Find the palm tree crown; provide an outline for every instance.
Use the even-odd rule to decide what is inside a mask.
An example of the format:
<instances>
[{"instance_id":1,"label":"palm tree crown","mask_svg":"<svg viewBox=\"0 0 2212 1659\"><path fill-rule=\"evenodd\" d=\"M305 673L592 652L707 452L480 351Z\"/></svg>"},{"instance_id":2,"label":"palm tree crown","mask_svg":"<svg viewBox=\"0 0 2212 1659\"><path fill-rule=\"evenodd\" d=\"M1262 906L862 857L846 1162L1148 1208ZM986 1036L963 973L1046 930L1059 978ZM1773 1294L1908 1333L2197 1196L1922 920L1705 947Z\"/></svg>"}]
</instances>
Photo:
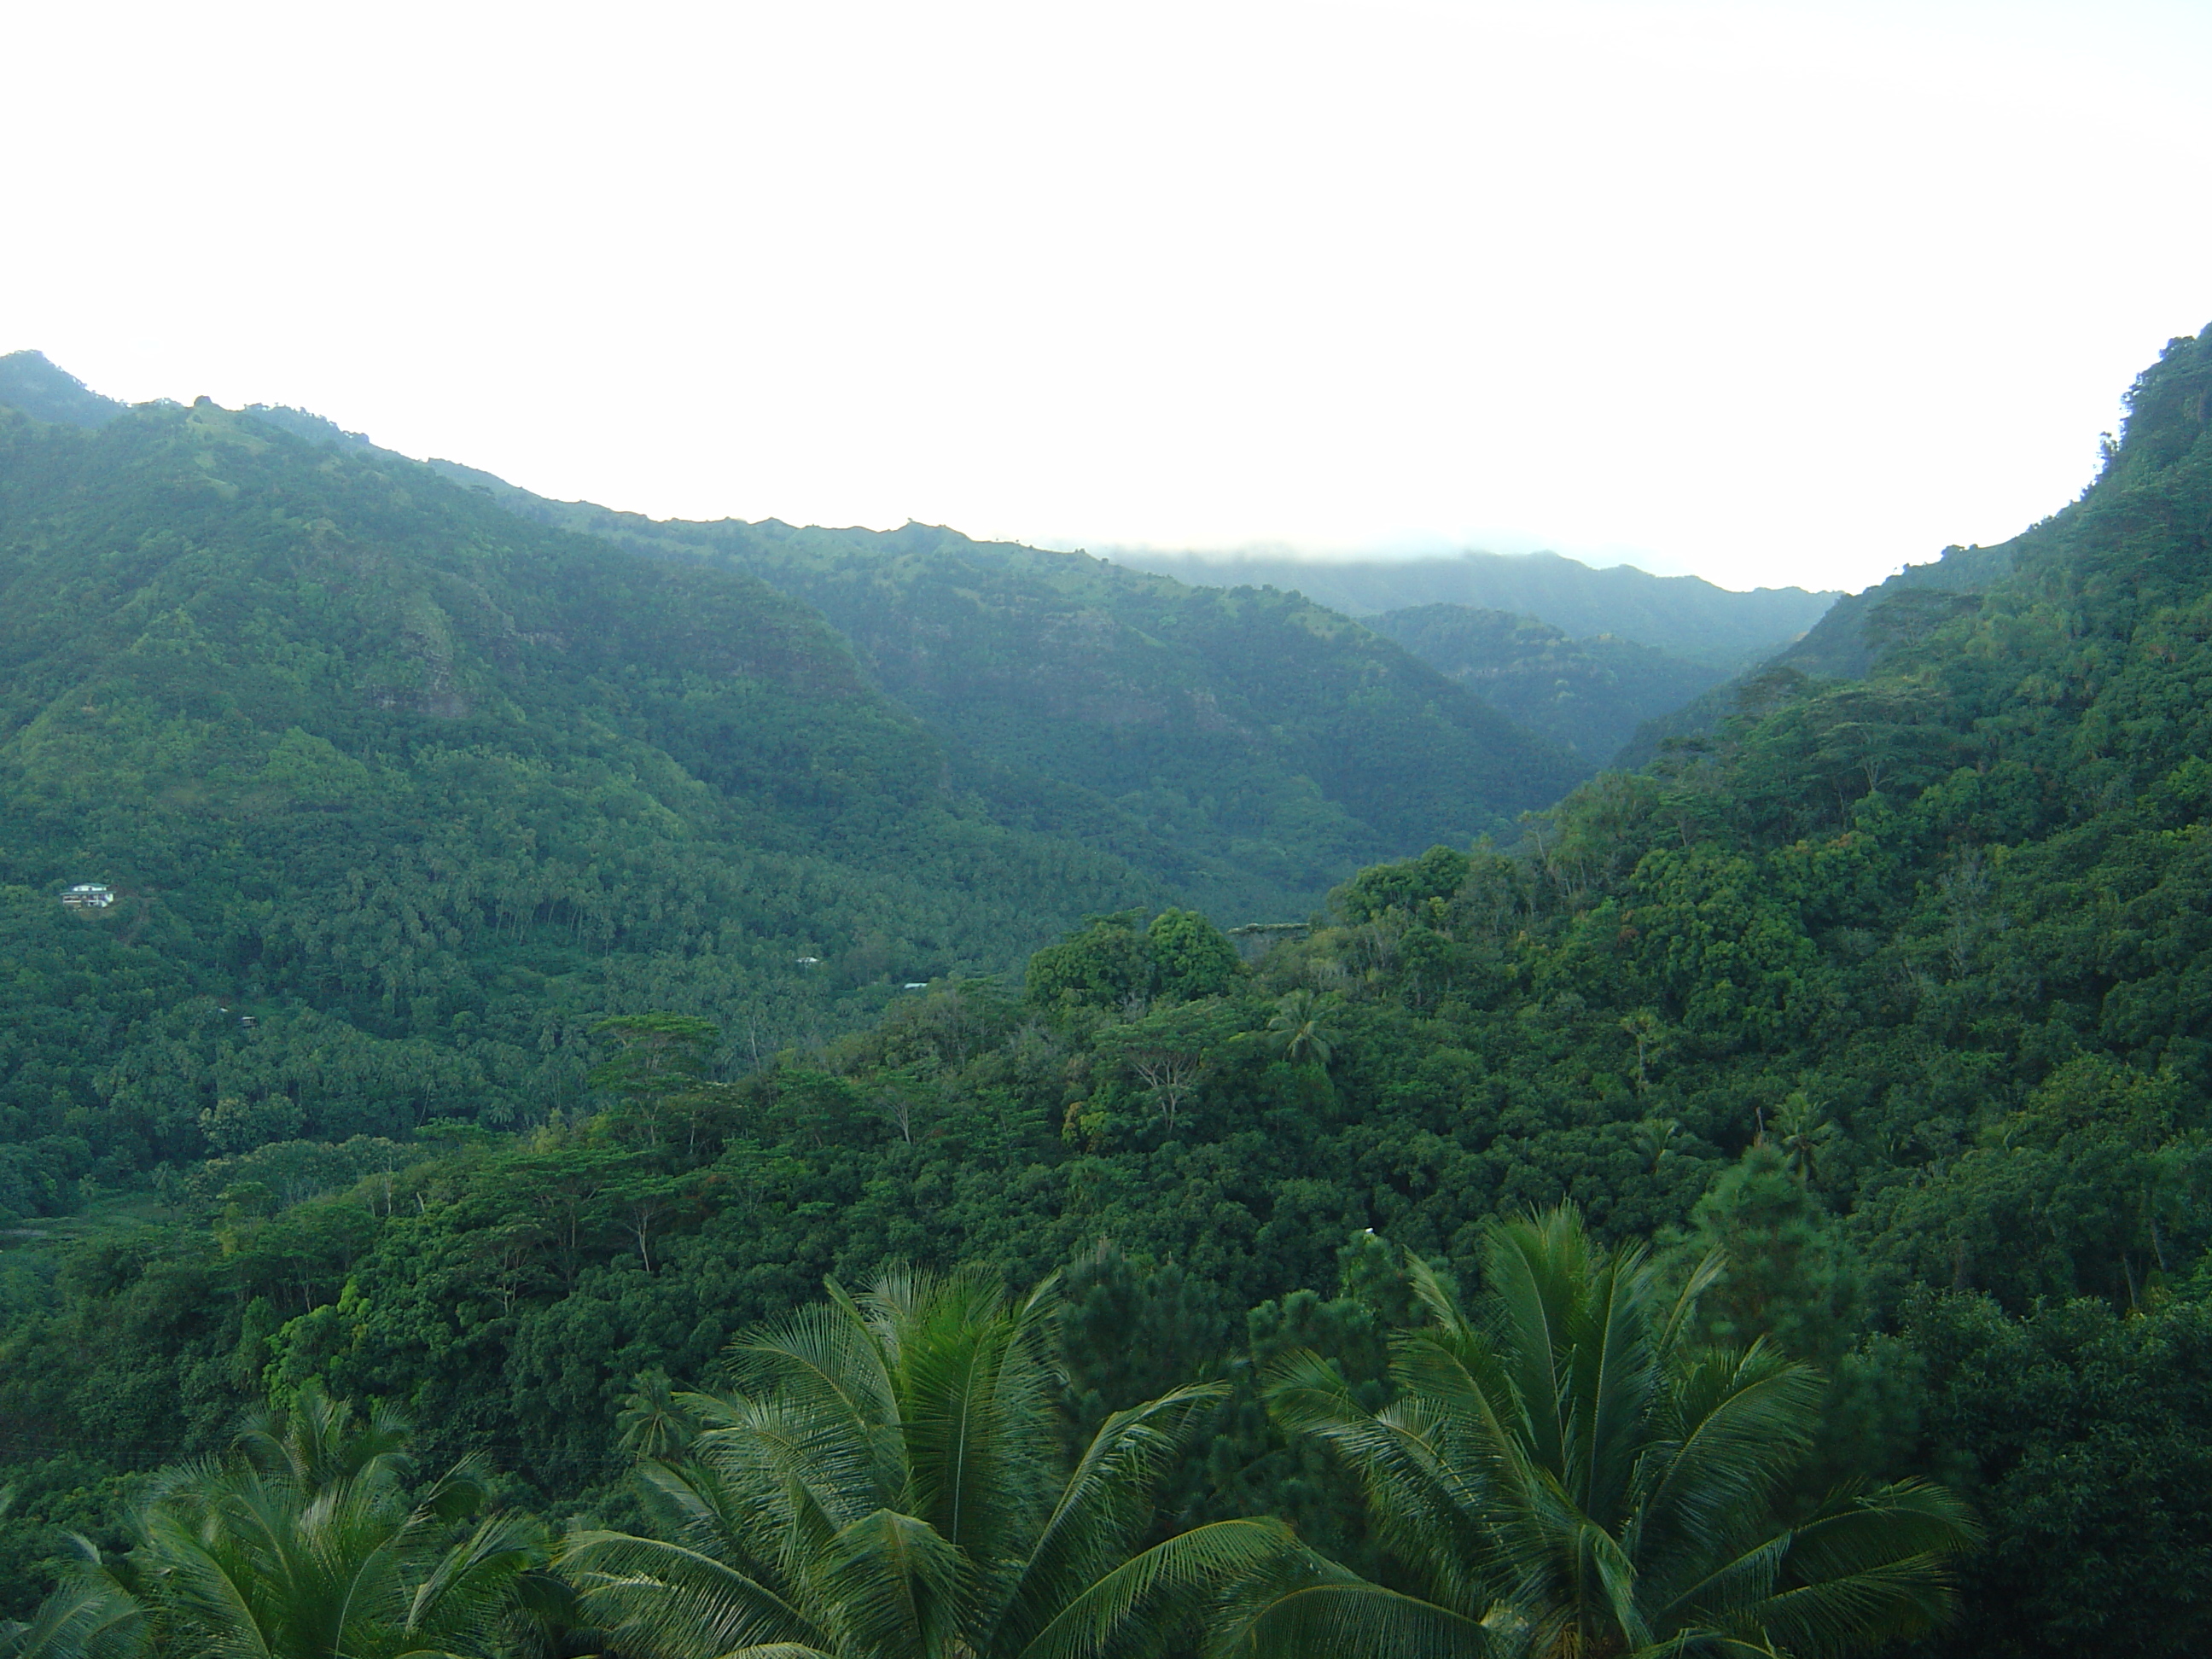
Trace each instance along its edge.
<instances>
[{"instance_id":1,"label":"palm tree crown","mask_svg":"<svg viewBox=\"0 0 2212 1659\"><path fill-rule=\"evenodd\" d=\"M252 1659L385 1659L435 1654L461 1659L495 1652L523 1578L543 1557L538 1523L512 1512L479 1516L488 1496L473 1465L465 1463L419 1493L409 1492L404 1426L395 1413L380 1407L364 1423L311 1382L289 1409L255 1413L225 1460L173 1467L156 1474L133 1520L134 1547L112 1565L82 1539L80 1570L1 1650L14 1659L127 1659L143 1650Z\"/></svg>"},{"instance_id":2,"label":"palm tree crown","mask_svg":"<svg viewBox=\"0 0 2212 1659\"><path fill-rule=\"evenodd\" d=\"M1137 1551L1152 1521L1152 1482L1220 1396L1215 1388L1188 1388L1109 1418L1068 1471L1060 1457L1042 1337L1047 1291L1014 1304L988 1274L890 1274L858 1298L840 1291L733 1344L734 1389L685 1397L702 1425L681 1462L641 1461L639 1474L661 1537L594 1532L571 1538L563 1559L617 1649L654 1659L748 1655L762 1659L1042 1658L1119 1653L1177 1626L1231 1577L1252 1571L1290 1547L1277 1522L1219 1522Z\"/></svg>"},{"instance_id":3,"label":"palm tree crown","mask_svg":"<svg viewBox=\"0 0 2212 1659\"><path fill-rule=\"evenodd\" d=\"M1403 1595L1313 1558L1282 1562L1247 1585L1241 1613L1216 1632L1215 1651L1261 1655L1534 1655L1545 1659L1602 1659L1636 1655L1840 1656L1932 1626L1950 1607L1948 1561L1973 1539L1962 1510L1943 1489L1914 1482L1835 1491L1794 1527L1775 1515L1784 1482L1808 1453L1822 1393L1817 1375L1764 1346L1713 1349L1689 1340L1689 1314L1718 1265L1710 1261L1671 1298L1641 1251L1601 1252L1570 1207L1492 1227L1485 1251L1486 1293L1473 1319L1419 1263L1413 1270L1431 1323L1401 1340L1392 1368L1400 1398L1381 1413L1362 1411L1331 1369L1310 1354L1291 1359L1271 1381L1269 1404L1285 1427L1334 1446L1361 1478L1380 1535L1425 1595Z\"/></svg>"},{"instance_id":4,"label":"palm tree crown","mask_svg":"<svg viewBox=\"0 0 2212 1659\"><path fill-rule=\"evenodd\" d=\"M1313 1064L1326 1070L1333 1059L1334 1035L1325 1024L1325 1008L1310 988L1299 988L1284 995L1267 1023L1266 1040L1275 1051L1295 1064Z\"/></svg>"}]
</instances>

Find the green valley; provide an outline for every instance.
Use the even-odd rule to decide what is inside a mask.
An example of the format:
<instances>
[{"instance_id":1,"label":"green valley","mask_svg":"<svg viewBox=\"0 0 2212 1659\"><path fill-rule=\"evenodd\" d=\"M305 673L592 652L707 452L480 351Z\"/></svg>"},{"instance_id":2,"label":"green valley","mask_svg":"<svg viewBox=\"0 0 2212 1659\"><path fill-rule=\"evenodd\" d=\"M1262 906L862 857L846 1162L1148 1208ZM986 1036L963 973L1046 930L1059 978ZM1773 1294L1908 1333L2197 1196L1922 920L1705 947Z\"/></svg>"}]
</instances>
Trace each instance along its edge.
<instances>
[{"instance_id":1,"label":"green valley","mask_svg":"<svg viewBox=\"0 0 2212 1659\"><path fill-rule=\"evenodd\" d=\"M848 641L877 686L925 722L948 747L959 780L1007 820L1120 855L1207 909L1246 920L1304 915L1349 871L1391 852L1508 832L1517 813L1550 805L1585 771L1570 756L1388 641L1297 594L1260 587L1193 587L1085 556L973 540L951 531L912 524L890 533L761 524L664 522L528 495L486 476L450 468L523 516L590 533L641 553L705 558L741 569L822 612Z\"/></svg>"}]
</instances>

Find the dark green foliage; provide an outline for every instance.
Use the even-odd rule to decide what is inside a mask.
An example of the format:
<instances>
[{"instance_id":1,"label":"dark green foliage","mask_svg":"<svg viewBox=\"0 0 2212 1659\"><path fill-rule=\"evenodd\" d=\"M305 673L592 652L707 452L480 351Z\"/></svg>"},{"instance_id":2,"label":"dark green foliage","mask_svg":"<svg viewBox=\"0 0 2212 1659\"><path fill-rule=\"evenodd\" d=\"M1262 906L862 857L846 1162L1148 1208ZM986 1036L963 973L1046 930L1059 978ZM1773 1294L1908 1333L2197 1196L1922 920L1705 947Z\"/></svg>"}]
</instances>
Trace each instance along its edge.
<instances>
[{"instance_id":1,"label":"dark green foliage","mask_svg":"<svg viewBox=\"0 0 2212 1659\"><path fill-rule=\"evenodd\" d=\"M1155 969L1157 988L1161 994L1183 1000L1220 995L1231 991L1244 976L1243 965L1236 949L1215 925L1199 911L1170 909L1153 918L1146 937Z\"/></svg>"},{"instance_id":2,"label":"dark green foliage","mask_svg":"<svg viewBox=\"0 0 2212 1659\"><path fill-rule=\"evenodd\" d=\"M1718 1256L1722 1268L1699 1307L1705 1329L1716 1340L1743 1346L1763 1338L1790 1356L1833 1370L1861 1329L1863 1290L1855 1273L1856 1261L1802 1168L1792 1169L1787 1152L1763 1141L1718 1179L1692 1212L1698 1249Z\"/></svg>"},{"instance_id":3,"label":"dark green foliage","mask_svg":"<svg viewBox=\"0 0 2212 1659\"><path fill-rule=\"evenodd\" d=\"M90 1145L78 1135L46 1135L29 1142L0 1146L0 1225L26 1216L68 1214L78 1207L77 1182L88 1174L94 1162Z\"/></svg>"},{"instance_id":4,"label":"dark green foliage","mask_svg":"<svg viewBox=\"0 0 2212 1659\"><path fill-rule=\"evenodd\" d=\"M1914 649L1932 637L1945 623L1978 610L1983 590L2004 577L2012 568L2013 548L1951 547L1929 565L1911 565L1863 593L1843 596L1802 635L1753 668L1643 722L1618 750L1616 765L1648 766L1671 744L1708 738L1735 715L1767 713L1789 688L1817 679L1854 679L1864 677L1887 654Z\"/></svg>"},{"instance_id":5,"label":"dark green foliage","mask_svg":"<svg viewBox=\"0 0 2212 1659\"><path fill-rule=\"evenodd\" d=\"M1173 1262L1143 1268L1111 1241L1103 1241L1074 1261L1062 1276L1059 1347L1068 1372L1067 1392L1076 1425L1087 1434L1113 1413L1158 1396L1192 1378L1211 1378L1224 1370L1237 1346L1218 1287L1191 1276Z\"/></svg>"},{"instance_id":6,"label":"dark green foliage","mask_svg":"<svg viewBox=\"0 0 2212 1659\"><path fill-rule=\"evenodd\" d=\"M1407 919L1436 915L1461 891L1471 869L1470 859L1449 848L1438 845L1415 860L1364 870L1331 896L1345 920L1354 924L1385 921L1394 915Z\"/></svg>"},{"instance_id":7,"label":"dark green foliage","mask_svg":"<svg viewBox=\"0 0 2212 1659\"><path fill-rule=\"evenodd\" d=\"M1844 596L1804 636L1778 653L1773 660L1811 676L1832 678L1862 678L1881 659L1922 645L1948 622L1978 610L1982 592L2012 569L2014 550L1948 547L1932 564L1911 565L1861 594Z\"/></svg>"},{"instance_id":8,"label":"dark green foliage","mask_svg":"<svg viewBox=\"0 0 2212 1659\"><path fill-rule=\"evenodd\" d=\"M545 1554L542 1528L528 1516L491 1511L482 1469L467 1462L435 1480L416 1481L398 1414L380 1407L364 1421L310 1382L281 1406L252 1414L225 1458L164 1469L131 1513L130 1553L112 1561L80 1543L84 1556L39 1618L30 1651L42 1659L126 1659L138 1652L252 1653L274 1659L318 1659L337 1653L382 1659L436 1652L460 1659L504 1652L501 1635Z\"/></svg>"},{"instance_id":9,"label":"dark green foliage","mask_svg":"<svg viewBox=\"0 0 2212 1659\"><path fill-rule=\"evenodd\" d=\"M1169 1635L1192 1630L1224 1586L1293 1548L1279 1522L1236 1519L1204 1525L1142 1547L1152 1518L1152 1487L1172 1466L1223 1390L1188 1386L1109 1414L1070 1456L1060 1449L1045 1344L1049 1289L1014 1302L983 1273L942 1276L892 1273L856 1297L831 1285L831 1299L748 1333L730 1348L730 1387L677 1401L696 1425L678 1460L642 1462L637 1477L653 1525L647 1536L589 1529L564 1540L562 1567L582 1589L580 1606L626 1651L659 1659L692 1659L702 1652L802 1653L833 1659L930 1659L955 1653L985 1659L1093 1659L1156 1652Z\"/></svg>"},{"instance_id":10,"label":"dark green foliage","mask_svg":"<svg viewBox=\"0 0 2212 1659\"><path fill-rule=\"evenodd\" d=\"M1032 956L1024 981L1029 1000L1042 1007L1137 1008L1159 996L1179 1001L1221 995L1233 989L1245 976L1245 968L1234 945L1202 913L1169 908L1143 926L1143 912L1133 911L1089 919L1082 930Z\"/></svg>"},{"instance_id":11,"label":"dark green foliage","mask_svg":"<svg viewBox=\"0 0 2212 1659\"><path fill-rule=\"evenodd\" d=\"M1085 1004L1103 1008L1149 999L1157 985L1158 968L1147 936L1140 930L1141 911L1090 919L1082 931L1035 954L1026 968L1025 986L1030 1000L1048 1007Z\"/></svg>"},{"instance_id":12,"label":"dark green foliage","mask_svg":"<svg viewBox=\"0 0 2212 1659\"><path fill-rule=\"evenodd\" d=\"M2133 1652L2180 1655L2201 1650L2212 1618L2212 1306L2197 1300L2128 1319L2100 1302L2052 1304L2015 1322L1984 1297L1929 1297L1913 1309L1905 1329L1927 1366L1924 1453L1950 1471L1993 1524L1990 1546L1966 1565L1965 1589L1975 1617L1962 1624L1950 1650L1976 1659L2089 1650L2120 1640Z\"/></svg>"}]
</instances>

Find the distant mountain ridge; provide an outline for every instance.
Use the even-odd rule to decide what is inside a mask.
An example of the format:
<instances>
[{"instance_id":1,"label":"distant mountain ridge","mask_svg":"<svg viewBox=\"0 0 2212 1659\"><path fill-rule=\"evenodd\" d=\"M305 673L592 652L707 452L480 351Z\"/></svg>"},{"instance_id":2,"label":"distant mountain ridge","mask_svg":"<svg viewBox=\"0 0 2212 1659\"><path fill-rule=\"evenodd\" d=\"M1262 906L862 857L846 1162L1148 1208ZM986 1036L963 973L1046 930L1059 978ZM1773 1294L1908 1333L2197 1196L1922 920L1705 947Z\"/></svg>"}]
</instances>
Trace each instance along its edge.
<instances>
[{"instance_id":1,"label":"distant mountain ridge","mask_svg":"<svg viewBox=\"0 0 2212 1659\"><path fill-rule=\"evenodd\" d=\"M1885 657L1923 641L1949 620L1978 608L1983 590L2010 574L2014 561L2008 545L1994 548L1953 546L1929 563L1906 566L1879 584L1839 599L1810 630L1778 652L1672 709L1647 720L1622 744L1613 763L1632 770L1652 763L1669 740L1705 736L1745 707L1759 705L1798 681L1864 679Z\"/></svg>"},{"instance_id":2,"label":"distant mountain ridge","mask_svg":"<svg viewBox=\"0 0 2212 1659\"><path fill-rule=\"evenodd\" d=\"M2009 574L2014 562L2008 549L1953 546L1929 563L1907 566L1875 586L1841 598L1812 629L1775 655L1771 663L1825 678L1863 678L1883 655L1916 642L1945 621L1978 602L1983 588Z\"/></svg>"},{"instance_id":3,"label":"distant mountain ridge","mask_svg":"<svg viewBox=\"0 0 2212 1659\"><path fill-rule=\"evenodd\" d=\"M1455 605L1434 605L1389 612L1364 620L1475 693L1510 718L1578 757L1590 771L1604 768L1645 722L1671 714L1725 678L1724 671L1610 635L1577 639L1534 617Z\"/></svg>"},{"instance_id":4,"label":"distant mountain ridge","mask_svg":"<svg viewBox=\"0 0 2212 1659\"><path fill-rule=\"evenodd\" d=\"M1376 848L1462 843L1558 798L1589 769L1389 640L1299 595L1249 588L1198 588L1085 556L974 540L952 530L913 524L894 532L790 526L779 521L667 522L531 495L480 471L432 463L521 514L652 554L726 560L823 613L850 643L878 684L945 738L963 779L1011 821L1117 854L1211 910L1243 916L1301 915Z\"/></svg>"},{"instance_id":5,"label":"distant mountain ridge","mask_svg":"<svg viewBox=\"0 0 2212 1659\"><path fill-rule=\"evenodd\" d=\"M1693 576L1659 577L1626 565L1599 569L1553 553L1506 555L1472 551L1451 557L1310 561L1277 556L1116 550L1109 555L1116 562L1195 583L1268 585L1293 591L1359 618L1427 605L1450 604L1535 617L1576 639L1609 635L1731 672L1770 655L1812 627L1840 594L1790 587L1735 592Z\"/></svg>"},{"instance_id":6,"label":"distant mountain ridge","mask_svg":"<svg viewBox=\"0 0 2212 1659\"><path fill-rule=\"evenodd\" d=\"M734 566L830 620L878 685L941 736L947 776L1003 823L1099 851L1232 918L1302 914L1362 863L1507 828L1519 811L1548 805L1587 770L1587 763L1516 725L1388 640L1295 594L1200 589L1085 556L991 543L917 525L886 533L762 524L663 524L582 503L551 502L459 463L415 463L307 410L253 404L239 417L374 467L425 467L520 518L654 556ZM0 360L0 381L27 412L96 431L129 413L33 352Z\"/></svg>"},{"instance_id":7,"label":"distant mountain ridge","mask_svg":"<svg viewBox=\"0 0 2212 1659\"><path fill-rule=\"evenodd\" d=\"M126 412L131 406L91 391L79 380L51 362L42 352L33 350L0 356L0 405L15 408L38 420L95 429Z\"/></svg>"},{"instance_id":8,"label":"distant mountain ridge","mask_svg":"<svg viewBox=\"0 0 2212 1659\"><path fill-rule=\"evenodd\" d=\"M761 524L659 522L586 503L552 501L457 462L413 463L308 410L254 404L239 413L264 426L373 465L423 465L523 519L653 556L732 565L828 619L879 690L923 721L944 745L947 777L1002 823L1111 856L1191 902L1234 920L1304 915L1350 872L1374 860L1510 830L1519 812L1547 805L1607 758L1614 731L1695 692L1714 676L1621 641L1573 649L1515 627L1492 631L1510 660L1471 662L1462 637L1455 657L1436 663L1293 591L1200 586L1085 556L989 543L917 524L890 532ZM33 353L0 361L0 381L42 416L98 428L125 410ZM1620 587L1620 577L1551 560L1559 570ZM1653 593L1680 607L1680 591L1632 572Z\"/></svg>"}]
</instances>

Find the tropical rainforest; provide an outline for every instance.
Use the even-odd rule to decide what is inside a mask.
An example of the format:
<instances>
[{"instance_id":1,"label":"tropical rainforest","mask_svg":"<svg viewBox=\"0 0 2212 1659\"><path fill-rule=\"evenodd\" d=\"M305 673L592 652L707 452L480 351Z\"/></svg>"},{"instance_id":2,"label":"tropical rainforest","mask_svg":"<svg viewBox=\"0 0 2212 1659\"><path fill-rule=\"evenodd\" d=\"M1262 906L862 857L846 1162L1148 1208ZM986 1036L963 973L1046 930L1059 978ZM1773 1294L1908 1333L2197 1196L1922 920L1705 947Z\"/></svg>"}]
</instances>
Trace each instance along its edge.
<instances>
[{"instance_id":1,"label":"tropical rainforest","mask_svg":"<svg viewBox=\"0 0 2212 1659\"><path fill-rule=\"evenodd\" d=\"M2000 549L1959 550L1717 692L1719 710L1630 770L1589 771L1374 633L1278 590L1182 591L906 533L611 525L263 416L201 406L4 416L6 1015L0 1276L0 1590L10 1654L2191 1654L2212 1638L2212 335L2176 340L2133 386L2126 428L2081 497ZM1308 700L1240 754L1394 845L1299 915L1217 909L1202 882L1229 815L1159 811L1203 766L1143 792L1029 663L943 671L957 601L1108 684L1158 684L1255 732L1274 672L1213 657L1311 639ZM1416 846L1382 741L1371 787L1318 775L1328 706L1362 699L1443 757L1520 756L1585 780L1516 817L1503 789ZM76 881L112 886L106 908L58 902Z\"/></svg>"}]
</instances>

